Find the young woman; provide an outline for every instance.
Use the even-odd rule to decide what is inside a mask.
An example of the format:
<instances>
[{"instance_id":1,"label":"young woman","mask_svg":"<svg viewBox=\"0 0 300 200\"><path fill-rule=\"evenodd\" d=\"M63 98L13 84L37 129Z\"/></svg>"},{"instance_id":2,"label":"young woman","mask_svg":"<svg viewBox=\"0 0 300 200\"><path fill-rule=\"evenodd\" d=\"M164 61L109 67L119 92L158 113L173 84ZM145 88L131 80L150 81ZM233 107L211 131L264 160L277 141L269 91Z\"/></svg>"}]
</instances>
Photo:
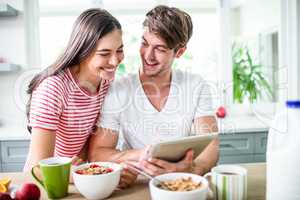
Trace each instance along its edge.
<instances>
[{"instance_id":1,"label":"young woman","mask_svg":"<svg viewBox=\"0 0 300 200\"><path fill-rule=\"evenodd\" d=\"M121 26L117 19L106 11L101 9L89 9L82 13L75 22L69 42L65 50L59 59L52 65L34 77L29 86L28 91L30 98L27 106L28 128L31 133L31 140L29 154L23 170L28 171L42 159L53 156L57 156L72 157L77 156L82 157L88 139L93 130L95 124L99 117L99 113L110 83L114 78L115 72L118 66L124 57Z\"/></svg>"}]
</instances>

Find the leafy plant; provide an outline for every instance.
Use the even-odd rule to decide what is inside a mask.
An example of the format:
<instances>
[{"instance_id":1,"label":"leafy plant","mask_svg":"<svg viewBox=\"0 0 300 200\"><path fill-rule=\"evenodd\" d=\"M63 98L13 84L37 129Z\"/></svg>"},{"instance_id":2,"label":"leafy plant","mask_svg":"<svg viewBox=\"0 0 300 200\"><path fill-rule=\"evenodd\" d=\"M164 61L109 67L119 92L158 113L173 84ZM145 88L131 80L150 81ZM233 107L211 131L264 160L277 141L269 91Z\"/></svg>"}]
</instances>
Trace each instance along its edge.
<instances>
[{"instance_id":1,"label":"leafy plant","mask_svg":"<svg viewBox=\"0 0 300 200\"><path fill-rule=\"evenodd\" d=\"M250 54L249 48L245 45L241 45L233 44L232 51L233 76L233 84L234 102L242 103L247 97L250 103L257 102L258 98L262 98L262 92L265 92L270 99L273 99L273 93L271 88L262 71L262 65L258 64L254 64L253 58Z\"/></svg>"},{"instance_id":2,"label":"leafy plant","mask_svg":"<svg viewBox=\"0 0 300 200\"><path fill-rule=\"evenodd\" d=\"M120 76L122 76L126 71L125 65L126 64L122 63L120 64L119 65L117 71L117 75Z\"/></svg>"}]
</instances>

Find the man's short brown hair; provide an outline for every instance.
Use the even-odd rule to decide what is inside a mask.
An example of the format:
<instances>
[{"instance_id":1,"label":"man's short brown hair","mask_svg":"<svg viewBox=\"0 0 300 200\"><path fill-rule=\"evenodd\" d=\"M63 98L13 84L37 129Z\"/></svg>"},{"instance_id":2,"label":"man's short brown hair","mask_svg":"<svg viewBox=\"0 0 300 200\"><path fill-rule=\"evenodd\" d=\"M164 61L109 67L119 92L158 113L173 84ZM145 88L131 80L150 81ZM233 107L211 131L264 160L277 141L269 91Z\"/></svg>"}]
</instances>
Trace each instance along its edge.
<instances>
[{"instance_id":1,"label":"man's short brown hair","mask_svg":"<svg viewBox=\"0 0 300 200\"><path fill-rule=\"evenodd\" d=\"M191 18L187 13L177 8L161 5L156 7L151 10L146 14L146 18L143 23L143 27L148 27L149 31L154 33L163 39L164 39L167 45L171 49L175 49L176 52L180 47L185 47L192 35L193 30L193 26Z\"/></svg>"}]
</instances>

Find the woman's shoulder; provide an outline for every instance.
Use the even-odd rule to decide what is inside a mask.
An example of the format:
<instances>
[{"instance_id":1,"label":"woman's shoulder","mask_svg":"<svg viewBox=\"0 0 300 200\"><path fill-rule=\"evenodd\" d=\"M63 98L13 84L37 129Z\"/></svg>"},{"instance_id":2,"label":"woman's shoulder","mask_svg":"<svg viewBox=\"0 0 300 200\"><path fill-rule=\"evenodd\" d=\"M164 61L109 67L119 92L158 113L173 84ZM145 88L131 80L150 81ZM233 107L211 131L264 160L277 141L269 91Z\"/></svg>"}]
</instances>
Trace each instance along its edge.
<instances>
[{"instance_id":1,"label":"woman's shoulder","mask_svg":"<svg viewBox=\"0 0 300 200\"><path fill-rule=\"evenodd\" d=\"M36 90L53 91L63 94L62 93L67 90L66 89L70 83L70 82L67 75L65 71L63 71L55 75L50 76L44 79L39 85Z\"/></svg>"}]
</instances>

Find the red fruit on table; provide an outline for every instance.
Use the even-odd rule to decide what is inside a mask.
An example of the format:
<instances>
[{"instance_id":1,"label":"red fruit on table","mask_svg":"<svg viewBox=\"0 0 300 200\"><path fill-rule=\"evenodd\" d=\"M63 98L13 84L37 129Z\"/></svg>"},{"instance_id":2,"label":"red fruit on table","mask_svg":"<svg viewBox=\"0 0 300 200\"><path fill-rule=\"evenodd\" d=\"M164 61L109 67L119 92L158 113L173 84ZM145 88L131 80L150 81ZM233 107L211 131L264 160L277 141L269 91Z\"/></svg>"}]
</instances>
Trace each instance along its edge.
<instances>
[{"instance_id":1,"label":"red fruit on table","mask_svg":"<svg viewBox=\"0 0 300 200\"><path fill-rule=\"evenodd\" d=\"M16 196L15 200L39 200L40 196L40 190L37 185L36 185L33 183L26 183L22 185L22 186L18 191L17 189Z\"/></svg>"},{"instance_id":2,"label":"red fruit on table","mask_svg":"<svg viewBox=\"0 0 300 200\"><path fill-rule=\"evenodd\" d=\"M222 106L220 106L217 110L216 114L218 118L224 118L226 115L226 109Z\"/></svg>"},{"instance_id":3,"label":"red fruit on table","mask_svg":"<svg viewBox=\"0 0 300 200\"><path fill-rule=\"evenodd\" d=\"M7 193L0 193L0 200L13 200L9 194Z\"/></svg>"},{"instance_id":4,"label":"red fruit on table","mask_svg":"<svg viewBox=\"0 0 300 200\"><path fill-rule=\"evenodd\" d=\"M92 164L88 167L93 168L99 168L100 166L96 164Z\"/></svg>"}]
</instances>

